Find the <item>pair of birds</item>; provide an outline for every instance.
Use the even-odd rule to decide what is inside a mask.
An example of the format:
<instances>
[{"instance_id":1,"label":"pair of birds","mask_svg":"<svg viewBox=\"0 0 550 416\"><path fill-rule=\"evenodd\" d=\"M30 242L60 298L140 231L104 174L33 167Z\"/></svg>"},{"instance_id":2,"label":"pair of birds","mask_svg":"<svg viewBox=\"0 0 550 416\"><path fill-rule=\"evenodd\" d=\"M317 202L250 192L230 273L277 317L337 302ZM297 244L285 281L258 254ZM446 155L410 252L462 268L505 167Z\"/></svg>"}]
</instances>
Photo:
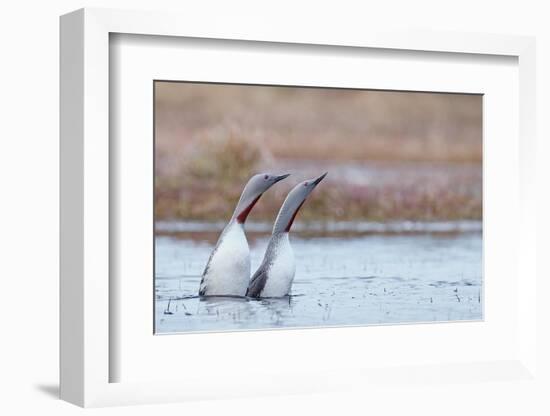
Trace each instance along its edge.
<instances>
[{"instance_id":1,"label":"pair of birds","mask_svg":"<svg viewBox=\"0 0 550 416\"><path fill-rule=\"evenodd\" d=\"M319 177L301 182L290 191L280 209L275 221L271 237L263 261L251 279L250 251L244 229L245 222L249 214L262 195L273 185L289 176L289 174L282 175L260 174L255 175L249 180L244 189L231 219L222 232L203 272L199 292L199 296L245 296L257 298L264 297L282 297L289 294L295 274L295 259L289 239L289 232L296 216L308 196L327 174L325 173Z\"/></svg>"}]
</instances>

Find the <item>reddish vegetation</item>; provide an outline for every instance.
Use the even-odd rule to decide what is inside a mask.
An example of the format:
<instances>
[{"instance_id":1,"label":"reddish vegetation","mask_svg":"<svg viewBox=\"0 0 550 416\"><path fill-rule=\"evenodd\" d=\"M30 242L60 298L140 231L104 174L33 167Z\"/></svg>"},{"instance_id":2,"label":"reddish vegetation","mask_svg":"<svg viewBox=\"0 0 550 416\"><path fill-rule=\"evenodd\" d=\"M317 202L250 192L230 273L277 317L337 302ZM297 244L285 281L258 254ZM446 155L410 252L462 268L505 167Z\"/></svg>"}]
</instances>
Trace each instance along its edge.
<instances>
[{"instance_id":1,"label":"reddish vegetation","mask_svg":"<svg viewBox=\"0 0 550 416\"><path fill-rule=\"evenodd\" d=\"M341 220L368 219L376 220L405 219L480 219L482 214L481 123L481 96L468 95L328 90L284 88L199 85L179 83L157 83L156 104L156 165L155 212L157 219L176 219L203 220L226 219L231 215L243 186L252 174L263 171L292 173L291 177L270 189L254 208L250 217L272 221L288 190L299 181L329 170L329 175L311 196L299 215L302 220L325 219Z\"/></svg>"}]
</instances>

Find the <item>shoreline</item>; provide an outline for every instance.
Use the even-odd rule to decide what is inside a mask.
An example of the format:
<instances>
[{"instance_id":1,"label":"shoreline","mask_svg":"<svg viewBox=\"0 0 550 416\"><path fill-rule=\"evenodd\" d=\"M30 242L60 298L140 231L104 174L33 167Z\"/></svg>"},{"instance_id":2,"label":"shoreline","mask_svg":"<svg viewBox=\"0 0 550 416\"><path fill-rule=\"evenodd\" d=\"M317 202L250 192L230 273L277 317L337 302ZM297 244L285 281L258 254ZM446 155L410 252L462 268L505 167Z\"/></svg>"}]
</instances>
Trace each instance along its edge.
<instances>
[{"instance_id":1,"label":"shoreline","mask_svg":"<svg viewBox=\"0 0 550 416\"><path fill-rule=\"evenodd\" d=\"M428 233L432 234L481 233L483 229L483 222L479 220L428 221L414 221L404 220L383 222L371 221L320 221L296 222L293 226L293 232L301 233L326 234L405 234ZM178 234L220 233L226 225L226 221L190 221L174 220L172 221L155 221L155 236ZM271 232L272 223L268 222L249 221L245 224L247 233L258 234L267 234Z\"/></svg>"}]
</instances>

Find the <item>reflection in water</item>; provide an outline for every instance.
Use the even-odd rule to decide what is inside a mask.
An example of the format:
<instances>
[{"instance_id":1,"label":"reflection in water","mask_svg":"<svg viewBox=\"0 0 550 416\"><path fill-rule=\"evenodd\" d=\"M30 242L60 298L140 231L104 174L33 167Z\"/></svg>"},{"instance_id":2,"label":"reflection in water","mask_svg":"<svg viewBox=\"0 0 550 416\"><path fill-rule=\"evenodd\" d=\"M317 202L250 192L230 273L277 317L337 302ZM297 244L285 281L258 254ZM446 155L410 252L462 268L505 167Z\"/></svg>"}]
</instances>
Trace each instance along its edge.
<instances>
[{"instance_id":1,"label":"reflection in water","mask_svg":"<svg viewBox=\"0 0 550 416\"><path fill-rule=\"evenodd\" d=\"M211 239L179 238L156 236L155 325L157 333L238 330L270 328L379 324L460 320L478 320L482 318L482 237L478 230L451 234L443 233L386 234L303 238L291 236L296 258L297 270L291 296L278 299L251 299L243 297L196 297L202 270L212 247ZM250 239L253 270L260 264L267 242L265 235Z\"/></svg>"}]
</instances>

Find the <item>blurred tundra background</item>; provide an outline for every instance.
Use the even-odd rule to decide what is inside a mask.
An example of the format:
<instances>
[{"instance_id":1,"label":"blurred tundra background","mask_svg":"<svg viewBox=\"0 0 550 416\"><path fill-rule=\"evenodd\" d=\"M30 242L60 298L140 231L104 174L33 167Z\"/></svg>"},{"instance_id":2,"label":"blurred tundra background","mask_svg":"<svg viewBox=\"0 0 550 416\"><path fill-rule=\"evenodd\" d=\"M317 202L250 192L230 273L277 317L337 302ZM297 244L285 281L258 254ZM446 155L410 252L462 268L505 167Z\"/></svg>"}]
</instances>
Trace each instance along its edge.
<instances>
[{"instance_id":1,"label":"blurred tundra background","mask_svg":"<svg viewBox=\"0 0 550 416\"><path fill-rule=\"evenodd\" d=\"M252 221L272 221L288 190L298 182L327 171L329 175L308 201L307 207L300 214L300 221L427 221L480 220L482 216L482 95L434 93L212 84L156 81L155 86L155 220L218 221L230 218L244 184L256 172L292 173L291 177L274 187L264 195L251 214Z\"/></svg>"}]
</instances>

